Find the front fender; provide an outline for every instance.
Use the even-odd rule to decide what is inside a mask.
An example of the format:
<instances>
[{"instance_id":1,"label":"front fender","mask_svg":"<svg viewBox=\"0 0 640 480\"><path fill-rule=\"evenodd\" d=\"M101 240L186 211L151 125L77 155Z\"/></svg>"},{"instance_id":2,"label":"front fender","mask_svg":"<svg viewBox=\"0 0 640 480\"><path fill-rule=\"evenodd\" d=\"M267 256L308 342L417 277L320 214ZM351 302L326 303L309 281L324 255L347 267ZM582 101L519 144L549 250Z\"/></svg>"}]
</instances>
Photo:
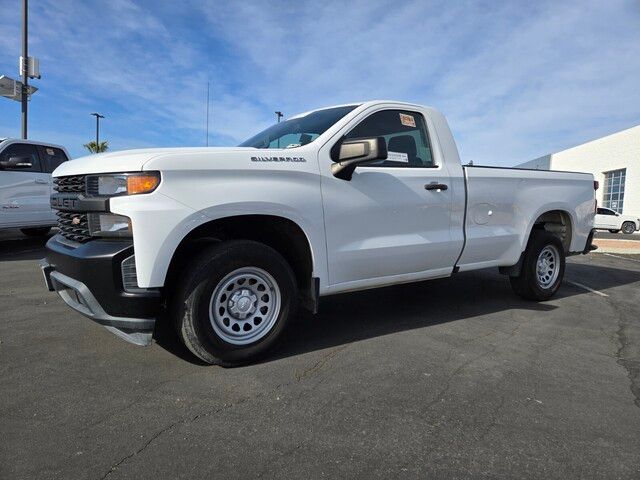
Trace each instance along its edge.
<instances>
[{"instance_id":1,"label":"front fender","mask_svg":"<svg viewBox=\"0 0 640 480\"><path fill-rule=\"evenodd\" d=\"M140 215L136 212L122 210L122 214L130 214L134 228L134 245L139 286L143 288L162 287L174 254L183 240L195 229L207 223L220 219L244 215L267 215L280 217L291 221L298 225L304 233L310 246L314 271L313 275L323 279L327 278L325 252L323 246L321 223L315 225L293 208L285 205L267 202L249 202L245 203L235 203L213 206L200 211L182 208L179 212L175 207L162 221L152 215L146 209L144 215ZM170 223L166 220L171 217L179 217L179 221L169 228L164 228ZM181 205L175 202L174 207ZM165 202L164 209L169 206Z\"/></svg>"}]
</instances>

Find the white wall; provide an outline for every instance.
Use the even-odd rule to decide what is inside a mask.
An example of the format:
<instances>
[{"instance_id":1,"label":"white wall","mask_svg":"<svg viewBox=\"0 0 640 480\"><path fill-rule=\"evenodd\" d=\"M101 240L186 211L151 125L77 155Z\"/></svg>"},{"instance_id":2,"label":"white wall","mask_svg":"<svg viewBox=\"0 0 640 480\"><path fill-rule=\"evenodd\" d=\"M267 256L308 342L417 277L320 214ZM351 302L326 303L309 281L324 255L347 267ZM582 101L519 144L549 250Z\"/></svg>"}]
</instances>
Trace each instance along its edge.
<instances>
[{"instance_id":1,"label":"white wall","mask_svg":"<svg viewBox=\"0 0 640 480\"><path fill-rule=\"evenodd\" d=\"M637 215L640 219L640 125L551 155L550 165L549 169L554 170L579 171L592 173L600 183L600 188L597 193L598 204L603 206L604 172L626 168L626 176L623 214ZM547 157L542 157L522 164L518 167L533 168L544 167L544 162L540 162Z\"/></svg>"}]
</instances>

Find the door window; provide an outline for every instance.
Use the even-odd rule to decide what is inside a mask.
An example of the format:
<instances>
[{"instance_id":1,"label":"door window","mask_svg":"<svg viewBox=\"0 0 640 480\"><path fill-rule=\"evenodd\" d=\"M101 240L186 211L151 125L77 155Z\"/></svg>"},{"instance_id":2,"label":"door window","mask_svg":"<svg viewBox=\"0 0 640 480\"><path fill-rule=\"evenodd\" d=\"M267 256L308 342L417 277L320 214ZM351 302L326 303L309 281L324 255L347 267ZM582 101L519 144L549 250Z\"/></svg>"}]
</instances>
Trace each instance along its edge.
<instances>
[{"instance_id":1,"label":"door window","mask_svg":"<svg viewBox=\"0 0 640 480\"><path fill-rule=\"evenodd\" d=\"M602 215L604 215L615 216L615 212L611 210L603 208L598 208L597 210L597 214Z\"/></svg>"},{"instance_id":2,"label":"door window","mask_svg":"<svg viewBox=\"0 0 640 480\"><path fill-rule=\"evenodd\" d=\"M378 137L383 137L387 143L388 159L368 163L362 166L426 168L435 166L424 118L421 114L415 112L402 110L384 110L375 113L366 118L344 137L348 139Z\"/></svg>"},{"instance_id":3,"label":"door window","mask_svg":"<svg viewBox=\"0 0 640 480\"><path fill-rule=\"evenodd\" d=\"M43 160L46 171L50 173L54 171L58 166L68 160L68 158L62 149L52 147L44 146L39 147L40 156Z\"/></svg>"},{"instance_id":4,"label":"door window","mask_svg":"<svg viewBox=\"0 0 640 480\"><path fill-rule=\"evenodd\" d=\"M10 145L0 153L0 157L2 161L7 161L12 157L28 157L31 164L31 168L10 168L6 170L9 170L27 172L42 172L37 150L36 145L15 143Z\"/></svg>"}]
</instances>

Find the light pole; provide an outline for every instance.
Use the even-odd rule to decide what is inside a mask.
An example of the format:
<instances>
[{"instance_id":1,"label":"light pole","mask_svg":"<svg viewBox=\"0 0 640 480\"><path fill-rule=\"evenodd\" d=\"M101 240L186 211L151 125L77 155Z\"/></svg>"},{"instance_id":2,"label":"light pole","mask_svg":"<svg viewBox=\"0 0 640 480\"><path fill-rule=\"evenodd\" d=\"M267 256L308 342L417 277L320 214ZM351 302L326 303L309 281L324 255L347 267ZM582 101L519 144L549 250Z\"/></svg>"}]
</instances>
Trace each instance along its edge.
<instances>
[{"instance_id":1,"label":"light pole","mask_svg":"<svg viewBox=\"0 0 640 480\"><path fill-rule=\"evenodd\" d=\"M21 101L22 123L22 139L27 139L28 132L27 131L28 105L28 80L29 76L28 59L28 0L23 0L22 25L22 56L23 60L22 65L22 90Z\"/></svg>"},{"instance_id":2,"label":"light pole","mask_svg":"<svg viewBox=\"0 0 640 480\"><path fill-rule=\"evenodd\" d=\"M101 118L105 118L104 116L94 112L95 113L91 113L91 115L96 117L96 153L99 153L99 122Z\"/></svg>"}]
</instances>

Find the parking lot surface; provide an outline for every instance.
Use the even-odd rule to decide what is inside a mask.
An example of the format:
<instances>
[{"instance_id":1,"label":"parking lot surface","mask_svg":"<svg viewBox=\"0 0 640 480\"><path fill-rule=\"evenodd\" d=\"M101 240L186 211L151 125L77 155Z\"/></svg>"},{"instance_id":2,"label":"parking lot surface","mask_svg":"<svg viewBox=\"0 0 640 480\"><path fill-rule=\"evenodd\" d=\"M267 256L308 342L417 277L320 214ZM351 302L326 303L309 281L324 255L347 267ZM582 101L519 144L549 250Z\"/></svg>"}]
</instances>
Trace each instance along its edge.
<instances>
[{"instance_id":1,"label":"parking lot surface","mask_svg":"<svg viewBox=\"0 0 640 480\"><path fill-rule=\"evenodd\" d=\"M453 278L324 298L318 316L302 314L280 349L260 364L234 369L202 366L168 338L147 348L130 345L66 307L56 295L45 290L36 259L42 258L44 241L3 234L0 246L0 479L278 478L624 478L640 478L640 260L599 254L569 258L565 282L554 300L539 304L522 301L511 292L508 279L491 270L460 274Z\"/></svg>"}]
</instances>

